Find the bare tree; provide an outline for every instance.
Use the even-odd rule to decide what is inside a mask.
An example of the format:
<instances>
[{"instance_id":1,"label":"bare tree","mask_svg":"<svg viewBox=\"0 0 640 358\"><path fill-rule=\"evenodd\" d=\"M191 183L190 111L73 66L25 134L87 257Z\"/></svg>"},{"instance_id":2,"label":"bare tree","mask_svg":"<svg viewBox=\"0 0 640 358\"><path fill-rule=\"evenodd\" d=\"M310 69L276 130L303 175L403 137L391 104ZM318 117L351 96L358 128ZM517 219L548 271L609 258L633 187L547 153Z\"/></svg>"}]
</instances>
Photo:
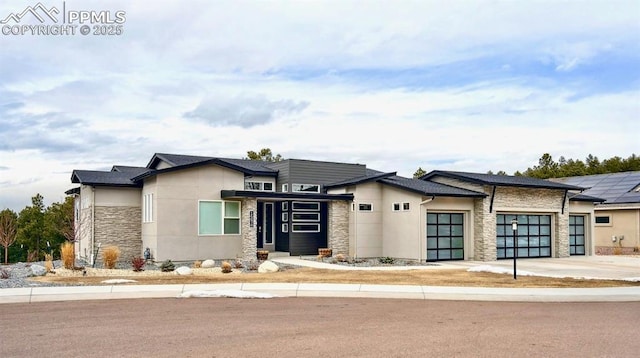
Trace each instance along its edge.
<instances>
[{"instance_id":1,"label":"bare tree","mask_svg":"<svg viewBox=\"0 0 640 358\"><path fill-rule=\"evenodd\" d=\"M5 264L8 264L8 248L16 241L17 235L16 215L11 211L7 209L0 212L0 243L4 248L4 252Z\"/></svg>"}]
</instances>

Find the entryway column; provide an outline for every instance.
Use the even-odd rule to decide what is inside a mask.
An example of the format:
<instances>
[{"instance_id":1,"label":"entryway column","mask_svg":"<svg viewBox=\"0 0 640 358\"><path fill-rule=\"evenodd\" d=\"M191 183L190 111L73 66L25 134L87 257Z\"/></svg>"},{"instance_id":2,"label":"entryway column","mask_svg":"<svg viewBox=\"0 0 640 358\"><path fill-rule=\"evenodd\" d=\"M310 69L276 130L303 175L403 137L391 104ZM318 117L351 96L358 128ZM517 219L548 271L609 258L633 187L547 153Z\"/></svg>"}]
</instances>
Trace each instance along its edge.
<instances>
[{"instance_id":1,"label":"entryway column","mask_svg":"<svg viewBox=\"0 0 640 358\"><path fill-rule=\"evenodd\" d=\"M332 250L334 255L337 254L341 254L348 255L349 251L349 203L346 201L339 200L341 201L334 201L330 202L328 212L328 236L329 246Z\"/></svg>"},{"instance_id":2,"label":"entryway column","mask_svg":"<svg viewBox=\"0 0 640 358\"><path fill-rule=\"evenodd\" d=\"M242 211L241 215L242 219L242 260L256 260L257 244L256 238L257 232L257 198L245 198L241 200Z\"/></svg>"}]
</instances>

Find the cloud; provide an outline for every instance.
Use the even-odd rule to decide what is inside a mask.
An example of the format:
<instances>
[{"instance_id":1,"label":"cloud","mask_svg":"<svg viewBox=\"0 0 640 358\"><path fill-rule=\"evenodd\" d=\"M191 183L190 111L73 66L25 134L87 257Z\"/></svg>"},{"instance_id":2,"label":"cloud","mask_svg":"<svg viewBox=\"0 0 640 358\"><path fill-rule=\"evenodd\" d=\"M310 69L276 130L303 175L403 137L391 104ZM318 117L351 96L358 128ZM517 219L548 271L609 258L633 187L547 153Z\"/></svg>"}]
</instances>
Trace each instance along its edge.
<instances>
[{"instance_id":1,"label":"cloud","mask_svg":"<svg viewBox=\"0 0 640 358\"><path fill-rule=\"evenodd\" d=\"M211 125L216 126L239 126L245 128L266 124L278 118L299 113L308 107L309 103L304 101L297 102L293 100L284 100L270 101L263 95L252 95L242 94L237 96L228 98L222 97L210 97L203 99L197 107L193 110L184 114L184 118L193 118L202 120Z\"/></svg>"}]
</instances>

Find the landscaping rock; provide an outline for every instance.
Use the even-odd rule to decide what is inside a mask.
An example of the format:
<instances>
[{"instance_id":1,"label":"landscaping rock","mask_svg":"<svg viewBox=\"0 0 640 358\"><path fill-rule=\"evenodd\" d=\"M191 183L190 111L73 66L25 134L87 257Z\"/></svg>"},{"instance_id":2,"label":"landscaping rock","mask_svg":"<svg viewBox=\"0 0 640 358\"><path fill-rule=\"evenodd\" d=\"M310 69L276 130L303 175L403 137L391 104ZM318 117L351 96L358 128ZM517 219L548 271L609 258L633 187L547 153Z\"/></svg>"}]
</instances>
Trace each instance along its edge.
<instances>
[{"instance_id":1,"label":"landscaping rock","mask_svg":"<svg viewBox=\"0 0 640 358\"><path fill-rule=\"evenodd\" d=\"M31 272L31 274L34 276L42 276L46 275L47 271L45 267L40 265L33 264L30 266Z\"/></svg>"},{"instance_id":2,"label":"landscaping rock","mask_svg":"<svg viewBox=\"0 0 640 358\"><path fill-rule=\"evenodd\" d=\"M202 268L211 268L215 267L215 261L210 259L206 259L208 260L203 261L201 265Z\"/></svg>"},{"instance_id":3,"label":"landscaping rock","mask_svg":"<svg viewBox=\"0 0 640 358\"><path fill-rule=\"evenodd\" d=\"M179 267L175 270L176 274L181 275L191 275L192 273L192 269L186 266L182 266L180 267Z\"/></svg>"},{"instance_id":4,"label":"landscaping rock","mask_svg":"<svg viewBox=\"0 0 640 358\"><path fill-rule=\"evenodd\" d=\"M261 273L278 272L279 268L274 262L270 261L264 261L258 268L258 272Z\"/></svg>"}]
</instances>

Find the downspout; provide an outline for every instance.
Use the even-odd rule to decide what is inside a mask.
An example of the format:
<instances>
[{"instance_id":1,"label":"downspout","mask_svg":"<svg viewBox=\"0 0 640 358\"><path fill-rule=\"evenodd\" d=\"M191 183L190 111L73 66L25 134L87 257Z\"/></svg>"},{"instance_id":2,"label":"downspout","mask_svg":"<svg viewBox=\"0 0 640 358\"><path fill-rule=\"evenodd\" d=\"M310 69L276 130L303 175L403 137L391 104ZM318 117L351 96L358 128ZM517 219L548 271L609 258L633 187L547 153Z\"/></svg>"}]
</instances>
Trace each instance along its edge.
<instances>
[{"instance_id":1,"label":"downspout","mask_svg":"<svg viewBox=\"0 0 640 358\"><path fill-rule=\"evenodd\" d=\"M419 244L419 261L423 260L422 259L422 255L426 252L426 246L424 251L422 245L424 241L426 244L426 236L424 240L423 241L423 236L421 230L423 226L421 224L423 216L425 219L425 224L426 222L426 216L420 215L419 224L419 228L418 232L419 238L418 242ZM424 205L428 204L429 203L435 199L435 195L432 195L432 197L421 202L420 204L420 208ZM426 262L426 253L424 259ZM426 207L425 209L425 215L426 213ZM421 208L420 211L421 213Z\"/></svg>"},{"instance_id":2,"label":"downspout","mask_svg":"<svg viewBox=\"0 0 640 358\"><path fill-rule=\"evenodd\" d=\"M91 186L92 192L92 204L91 209L92 207L91 222L91 247L90 254L91 260L89 261L93 261L93 254L95 247L95 224L96 226L95 219L95 188ZM95 263L94 262L90 262L90 264L94 265Z\"/></svg>"},{"instance_id":3,"label":"downspout","mask_svg":"<svg viewBox=\"0 0 640 358\"><path fill-rule=\"evenodd\" d=\"M490 200L490 204L489 213L492 213L494 200L495 196L496 186L494 185L492 189L491 199Z\"/></svg>"},{"instance_id":4,"label":"downspout","mask_svg":"<svg viewBox=\"0 0 640 358\"><path fill-rule=\"evenodd\" d=\"M564 216L565 204L567 200L568 190L565 190L564 192L562 204L561 214L563 214Z\"/></svg>"}]
</instances>

